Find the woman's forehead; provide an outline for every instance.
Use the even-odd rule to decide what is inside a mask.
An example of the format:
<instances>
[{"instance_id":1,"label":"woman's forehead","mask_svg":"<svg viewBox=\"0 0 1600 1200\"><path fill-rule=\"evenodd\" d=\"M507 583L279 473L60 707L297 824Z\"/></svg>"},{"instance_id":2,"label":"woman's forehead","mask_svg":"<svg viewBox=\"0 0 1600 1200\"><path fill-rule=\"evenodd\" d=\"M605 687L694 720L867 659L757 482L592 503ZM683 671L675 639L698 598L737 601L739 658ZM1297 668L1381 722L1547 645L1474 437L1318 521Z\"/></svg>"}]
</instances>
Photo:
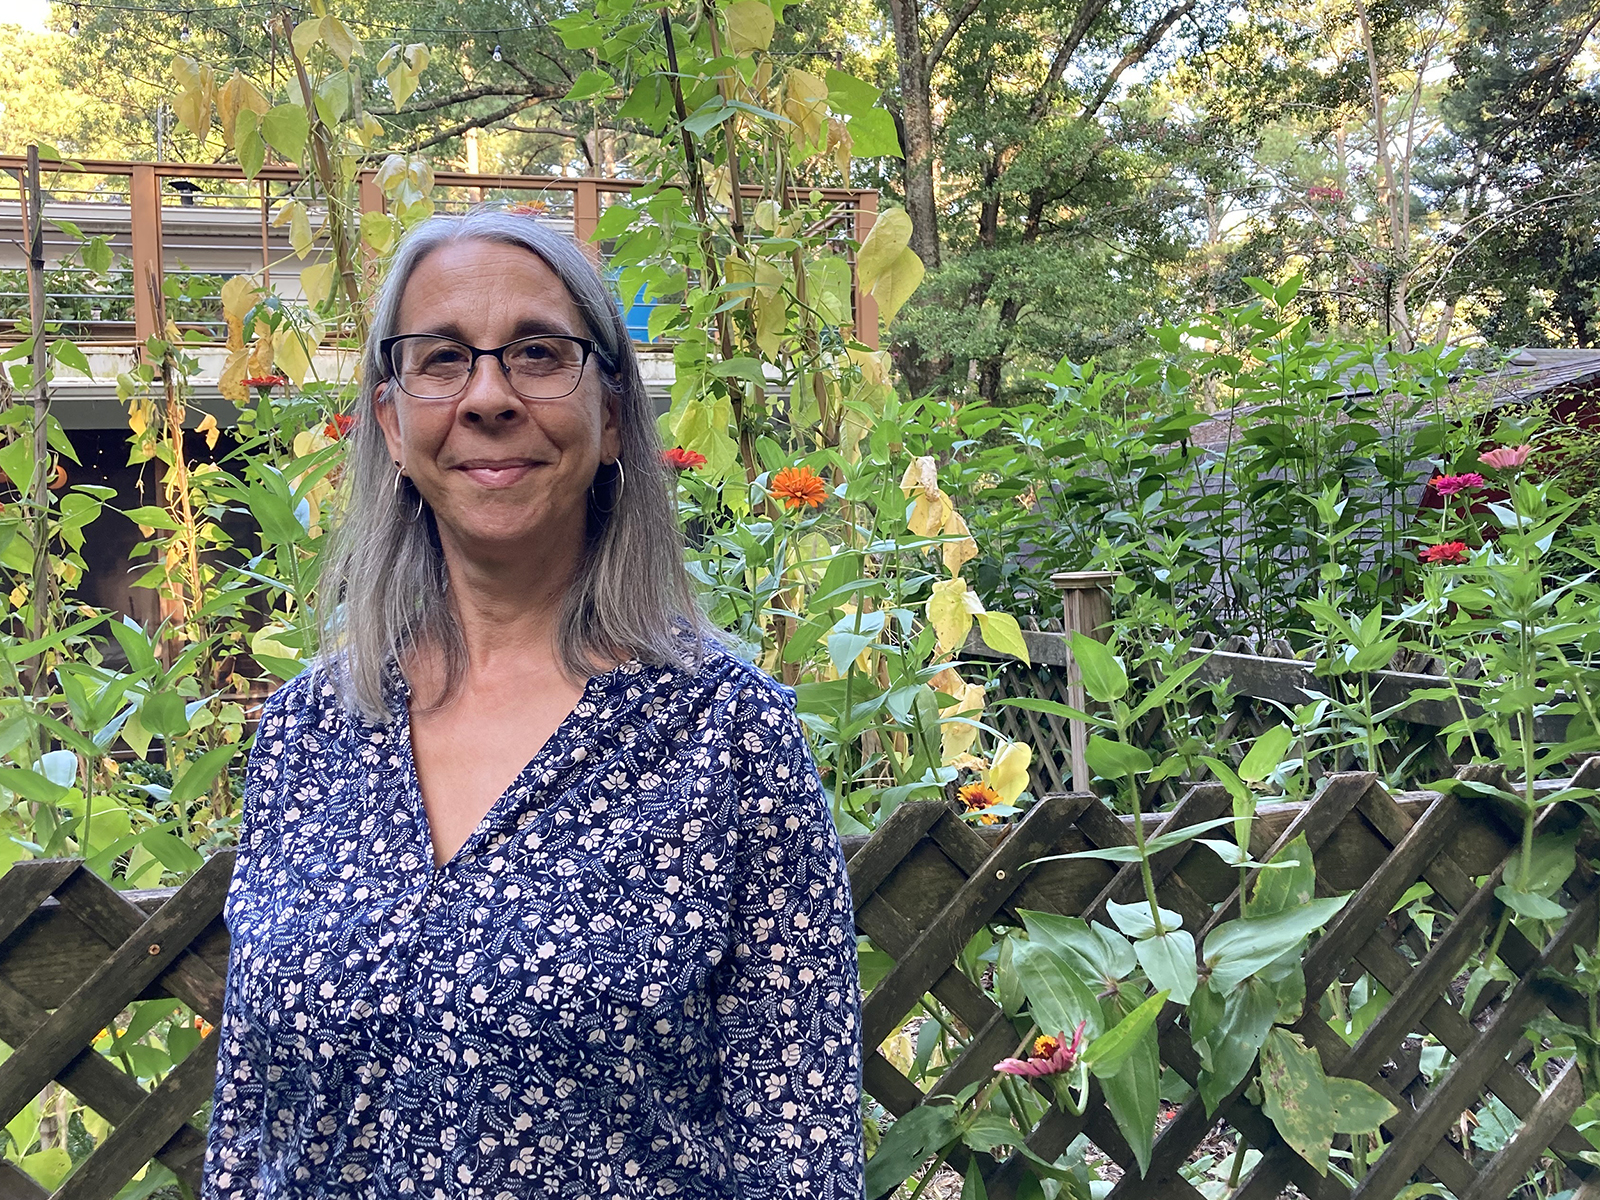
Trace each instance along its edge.
<instances>
[{"instance_id":1,"label":"woman's forehead","mask_svg":"<svg viewBox=\"0 0 1600 1200\"><path fill-rule=\"evenodd\" d=\"M437 246L416 264L406 282L398 313L402 330L441 320L487 325L501 325L533 319L556 320L578 332L585 325L569 290L546 261L526 248L478 239L464 239Z\"/></svg>"}]
</instances>

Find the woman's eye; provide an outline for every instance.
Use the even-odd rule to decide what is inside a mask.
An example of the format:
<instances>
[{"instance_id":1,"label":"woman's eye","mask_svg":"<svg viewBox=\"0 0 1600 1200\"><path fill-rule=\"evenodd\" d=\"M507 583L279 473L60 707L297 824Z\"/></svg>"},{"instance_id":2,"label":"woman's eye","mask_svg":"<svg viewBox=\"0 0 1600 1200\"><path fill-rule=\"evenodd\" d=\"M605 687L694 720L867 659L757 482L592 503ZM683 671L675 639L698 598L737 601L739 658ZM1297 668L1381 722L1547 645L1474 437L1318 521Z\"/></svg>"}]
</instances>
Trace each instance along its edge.
<instances>
[{"instance_id":1,"label":"woman's eye","mask_svg":"<svg viewBox=\"0 0 1600 1200\"><path fill-rule=\"evenodd\" d=\"M521 363L535 363L547 361L554 356L547 345L540 343L527 343L513 349L510 356L513 361Z\"/></svg>"}]
</instances>

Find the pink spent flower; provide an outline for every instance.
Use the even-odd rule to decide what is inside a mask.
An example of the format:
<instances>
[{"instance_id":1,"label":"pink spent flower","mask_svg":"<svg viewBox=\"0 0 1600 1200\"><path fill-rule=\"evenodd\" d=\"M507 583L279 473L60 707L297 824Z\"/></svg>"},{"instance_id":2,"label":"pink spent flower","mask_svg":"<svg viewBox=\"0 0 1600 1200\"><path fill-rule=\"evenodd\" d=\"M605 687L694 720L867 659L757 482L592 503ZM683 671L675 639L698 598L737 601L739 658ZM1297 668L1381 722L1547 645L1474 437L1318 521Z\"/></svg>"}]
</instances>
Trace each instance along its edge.
<instances>
[{"instance_id":1,"label":"pink spent flower","mask_svg":"<svg viewBox=\"0 0 1600 1200\"><path fill-rule=\"evenodd\" d=\"M1441 497L1449 497L1464 491L1481 489L1485 483L1483 476L1475 471L1461 474L1436 476L1431 481L1431 486Z\"/></svg>"},{"instance_id":2,"label":"pink spent flower","mask_svg":"<svg viewBox=\"0 0 1600 1200\"><path fill-rule=\"evenodd\" d=\"M1499 469L1516 469L1522 467L1530 456L1532 447L1528 443L1513 447L1500 447L1480 455L1480 462L1489 467Z\"/></svg>"},{"instance_id":3,"label":"pink spent flower","mask_svg":"<svg viewBox=\"0 0 1600 1200\"><path fill-rule=\"evenodd\" d=\"M1056 1037L1042 1036L1036 1039L1031 1056L1026 1060L1008 1058L995 1065L994 1071L1020 1076L1035 1078L1063 1074L1071 1070L1076 1064L1087 1022L1080 1022L1070 1042L1063 1031Z\"/></svg>"}]
</instances>

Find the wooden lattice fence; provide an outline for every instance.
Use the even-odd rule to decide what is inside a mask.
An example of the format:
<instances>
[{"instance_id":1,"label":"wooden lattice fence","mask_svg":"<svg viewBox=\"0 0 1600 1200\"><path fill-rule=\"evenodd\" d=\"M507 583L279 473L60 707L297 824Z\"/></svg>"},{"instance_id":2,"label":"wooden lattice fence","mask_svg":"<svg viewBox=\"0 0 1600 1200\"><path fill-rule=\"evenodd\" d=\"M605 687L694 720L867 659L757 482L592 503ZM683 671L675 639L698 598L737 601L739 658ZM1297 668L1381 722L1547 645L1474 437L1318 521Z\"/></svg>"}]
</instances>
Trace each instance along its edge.
<instances>
[{"instance_id":1,"label":"wooden lattice fence","mask_svg":"<svg viewBox=\"0 0 1600 1200\"><path fill-rule=\"evenodd\" d=\"M1387 1145L1355 1190L1316 1173L1286 1145L1240 1083L1217 1115L1264 1155L1236 1195L1251 1200L1283 1195L1291 1185L1313 1200L1389 1200L1413 1180L1438 1180L1461 1200L1504 1200L1532 1165L1552 1157L1587 1199L1600 1194L1588 1142L1570 1122L1584 1095L1576 1066L1533 1071L1525 1028L1542 1012L1586 1026L1585 1002L1550 976L1571 968L1575 946L1594 946L1600 883L1585 863L1600 844L1576 805L1555 803L1540 818L1543 832L1583 828L1577 872L1564 885L1570 915L1546 945L1533 944L1513 924L1498 955L1519 980L1474 1012L1461 1011L1459 981L1501 912L1493 891L1517 839L1517 817L1470 793L1388 792L1370 773L1328 776L1314 803L1261 806L1251 849L1262 860L1303 834L1313 852L1320 894L1354 894L1305 958L1309 1005L1293 1030L1321 1055L1325 1071L1370 1083L1398 1109L1384 1129ZM219 1019L228 949L221 913L233 857L223 852L178 891L118 893L74 860L19 863L0 880L0 1037L15 1049L0 1067L0 1123L14 1116L53 1079L113 1124L113 1132L54 1194L74 1200L110 1200L152 1155L196 1188L215 1059L215 1030L150 1092L93 1047L95 1036L133 999L177 998L214 1024ZM1015 1052L1026 1021L1007 1017L960 959L975 933L1019 925L1018 908L1103 919L1107 903L1139 896L1138 868L1083 860L1030 865L1039 856L1131 844L1131 826L1093 795L1049 794L1014 825L973 826L939 801L903 804L872 836L846 841L859 930L894 961L863 1002L866 1043L878 1048L926 997L937 1004L966 1044L926 1093L876 1049L865 1060L866 1089L893 1115L991 1076L996 1061ZM1029 1149L1050 1162L1081 1134L1124 1169L1113 1200L1200 1195L1179 1171L1216 1126L1196 1096L1177 1110L1156 1138L1150 1172L1142 1177L1104 1102L1093 1089L1083 1117L1052 1109L1025 1137ZM1152 865L1161 899L1196 937L1238 913L1237 875L1208 850L1185 845L1157 856ZM1392 997L1353 1045L1323 1019L1314 1001L1335 981L1376 978ZM1453 1132L1488 1093L1497 1097L1522 1123L1498 1153L1476 1159ZM1158 1024L1161 1062L1193 1084L1200 1066L1175 1005ZM1221 787L1201 784L1158 820L1167 832L1226 813L1230 801ZM1027 1169L1020 1153L979 1156L991 1198L1010 1200ZM1425 939L1395 902L1418 880L1432 887L1440 924ZM12 1166L0 1166L0 1199L42 1197L44 1190ZM1423 1033L1445 1047L1455 1061L1429 1084L1420 1065ZM1600 758L1579 771L1575 786L1600 785ZM1492 769L1467 768L1462 776L1492 782Z\"/></svg>"},{"instance_id":2,"label":"wooden lattice fence","mask_svg":"<svg viewBox=\"0 0 1600 1200\"><path fill-rule=\"evenodd\" d=\"M1520 980L1475 1017L1459 1008L1459 979L1501 912L1495 895L1505 858L1517 847L1521 820L1470 794L1390 793L1369 773L1331 775L1314 803L1261 812L1251 851L1262 862L1302 833L1313 851L1319 895L1355 893L1310 950L1304 964L1309 1004L1292 1030L1320 1055L1326 1072L1368 1082L1398 1109L1384 1129L1387 1146L1355 1189L1318 1174L1283 1142L1269 1118L1245 1096L1249 1075L1218 1108L1218 1116L1264 1155L1235 1196L1243 1200L1267 1200L1292 1185L1312 1200L1390 1200L1414 1180L1437 1180L1461 1200L1506 1200L1532 1165L1553 1154L1577 1182L1595 1170L1581 1155L1594 1149L1569 1122L1584 1097L1577 1068L1569 1063L1548 1081L1527 1071L1527 1023L1544 1012L1587 1028L1586 1002L1549 978L1573 965L1574 946L1594 946L1598 884L1582 853L1567 885L1571 914L1548 944L1536 946L1510 925L1498 956ZM1131 827L1087 794L1056 794L1036 805L1016 827L986 836L938 802L903 805L871 836L850 847L858 928L896 961L864 1003L864 1038L877 1046L929 995L970 1033L966 1048L927 1093L954 1095L1013 1052L1026 1022L1009 1019L956 961L964 945L985 926L1019 926L1018 908L1103 920L1107 901L1130 902L1141 895L1139 868L1082 861L1025 866L1042 855L1132 844ZM1053 1109L1027 1137L1029 1149L1051 1162L1081 1133L1123 1169L1112 1200L1201 1195L1179 1172L1216 1125L1197 1094L1182 1106L1157 1136L1148 1174L1143 1177L1101 1098L1093 1091L1082 1118ZM1180 913L1199 946L1209 930L1238 914L1237 877L1209 850L1181 846L1156 857L1152 864L1162 905ZM1379 981L1392 998L1352 1046L1322 1018L1315 1002L1339 977L1351 982L1365 972ZM1452 1128L1490 1092L1522 1121L1517 1133L1489 1160L1475 1163L1451 1137ZM866 1088L887 1109L901 1115L928 1098L879 1051L867 1059ZM1420 879L1450 913L1435 941L1423 941L1393 906ZM1172 1004L1158 1023L1161 1062L1194 1085L1201 1064ZM1220 785L1200 785L1160 820L1163 833L1228 812L1229 800ZM1022 1155L983 1162L990 1197L1010 1200L1026 1168ZM1422 1034L1431 1034L1455 1060L1430 1088L1419 1066ZM1556 804L1541 817L1542 832L1563 831L1585 819L1575 806ZM1580 787L1600 784L1600 758L1573 780ZM1487 783L1494 771L1474 766L1460 775Z\"/></svg>"}]
</instances>

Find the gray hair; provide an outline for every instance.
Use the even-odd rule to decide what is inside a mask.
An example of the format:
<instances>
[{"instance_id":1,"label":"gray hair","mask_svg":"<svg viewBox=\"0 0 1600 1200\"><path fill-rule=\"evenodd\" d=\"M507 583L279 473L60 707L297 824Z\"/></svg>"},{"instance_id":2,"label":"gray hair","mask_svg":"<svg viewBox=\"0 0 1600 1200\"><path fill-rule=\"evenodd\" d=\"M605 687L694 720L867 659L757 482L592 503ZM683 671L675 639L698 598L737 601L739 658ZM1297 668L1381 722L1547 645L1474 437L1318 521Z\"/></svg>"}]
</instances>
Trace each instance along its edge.
<instances>
[{"instance_id":1,"label":"gray hair","mask_svg":"<svg viewBox=\"0 0 1600 1200\"><path fill-rule=\"evenodd\" d=\"M379 723L389 720L388 676L418 644L442 651L447 672L444 700L459 688L466 666L466 647L450 595L448 573L432 517L408 480L400 485L374 411L377 388L390 374L377 346L395 332L402 298L413 271L434 249L470 239L516 247L540 258L564 284L601 352L595 362L617 405L625 486L616 471L599 470L591 488L585 548L559 617L558 644L563 669L580 680L611 664L620 653L653 664L686 666L698 659L707 629L687 577L668 468L662 462L654 416L627 327L604 281L576 241L532 218L498 209L477 209L463 216L433 216L410 231L396 251L380 291L363 355L357 418L351 434L332 546L317 586L322 651L319 657L347 705Z\"/></svg>"}]
</instances>

